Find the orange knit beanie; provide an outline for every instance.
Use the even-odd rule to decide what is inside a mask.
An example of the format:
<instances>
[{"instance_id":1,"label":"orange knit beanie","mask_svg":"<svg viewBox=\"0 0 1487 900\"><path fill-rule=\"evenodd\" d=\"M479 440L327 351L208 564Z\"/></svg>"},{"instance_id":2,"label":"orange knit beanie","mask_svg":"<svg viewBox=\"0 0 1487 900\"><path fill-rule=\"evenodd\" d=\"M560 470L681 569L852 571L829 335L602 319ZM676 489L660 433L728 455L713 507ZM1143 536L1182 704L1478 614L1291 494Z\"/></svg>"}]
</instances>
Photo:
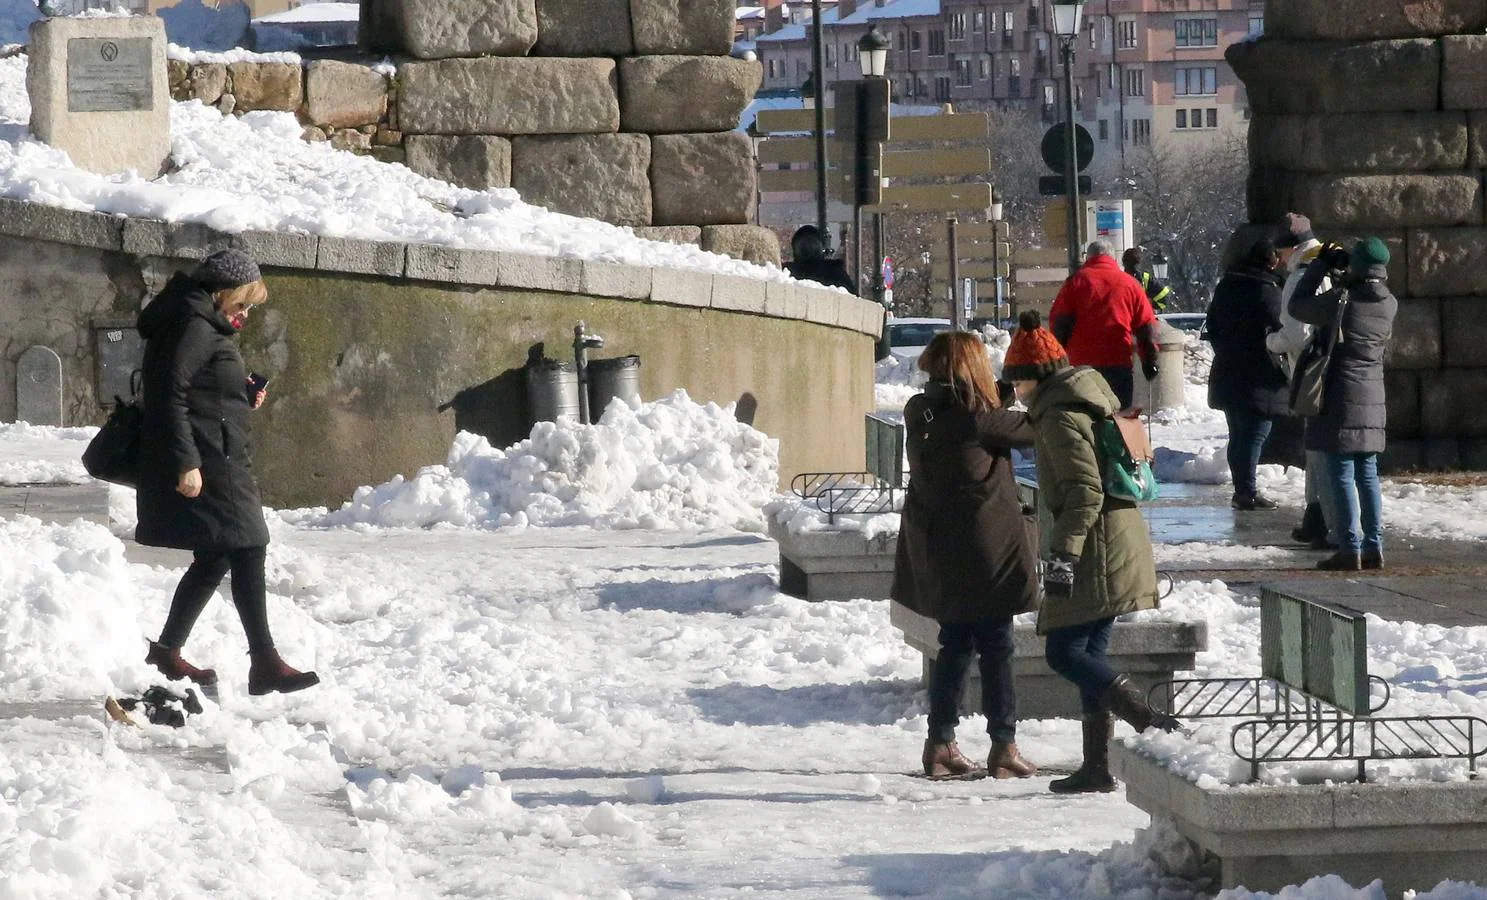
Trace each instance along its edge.
<instances>
[{"instance_id":1,"label":"orange knit beanie","mask_svg":"<svg viewBox=\"0 0 1487 900\"><path fill-rule=\"evenodd\" d=\"M1041 381L1069 364L1068 356L1064 348L1050 331L1042 327L1041 315L1035 310L1028 310L1019 315L1018 328L1013 336L1003 364L1002 381Z\"/></svg>"}]
</instances>

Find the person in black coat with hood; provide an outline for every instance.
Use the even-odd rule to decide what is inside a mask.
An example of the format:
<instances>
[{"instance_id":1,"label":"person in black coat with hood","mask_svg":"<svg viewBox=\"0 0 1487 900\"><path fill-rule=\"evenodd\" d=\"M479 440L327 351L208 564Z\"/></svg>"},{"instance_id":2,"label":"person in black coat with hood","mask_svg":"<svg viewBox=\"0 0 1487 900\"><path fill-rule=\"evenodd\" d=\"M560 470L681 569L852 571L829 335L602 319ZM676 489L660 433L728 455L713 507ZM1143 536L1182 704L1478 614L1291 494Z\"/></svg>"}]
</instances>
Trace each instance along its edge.
<instances>
[{"instance_id":1,"label":"person in black coat with hood","mask_svg":"<svg viewBox=\"0 0 1487 900\"><path fill-rule=\"evenodd\" d=\"M299 672L283 662L275 648L267 620L265 564L269 536L252 470L249 413L263 402L264 390L251 388L245 367L234 340L250 309L268 299L256 262L237 250L214 253L189 274L177 274L138 317L138 331L146 341L142 371L142 423L137 501L138 523L135 540L144 545L192 550L193 561L179 584L159 640L151 642L146 660L169 678L186 678L206 687L217 683L215 670L196 667L183 659L180 651L199 616L230 569L232 595L247 638L250 656L249 694L298 691L319 683L315 672Z\"/></svg>"},{"instance_id":2,"label":"person in black coat with hood","mask_svg":"<svg viewBox=\"0 0 1487 900\"><path fill-rule=\"evenodd\" d=\"M1263 447L1277 418L1289 415L1288 378L1284 365L1266 349L1266 336L1281 329L1282 280L1276 271L1281 261L1272 238L1262 238L1254 244L1247 255L1226 272L1217 286L1207 312L1206 331L1215 351L1209 382L1209 407L1224 411L1229 431L1227 458L1233 483L1232 507L1239 510L1273 510L1278 504L1258 493L1256 473Z\"/></svg>"},{"instance_id":3,"label":"person in black coat with hood","mask_svg":"<svg viewBox=\"0 0 1487 900\"><path fill-rule=\"evenodd\" d=\"M826 286L843 288L855 294L856 287L841 259L828 256L825 240L819 230L811 224L799 227L792 238L792 261L785 265L786 271L797 279L813 281Z\"/></svg>"}]
</instances>

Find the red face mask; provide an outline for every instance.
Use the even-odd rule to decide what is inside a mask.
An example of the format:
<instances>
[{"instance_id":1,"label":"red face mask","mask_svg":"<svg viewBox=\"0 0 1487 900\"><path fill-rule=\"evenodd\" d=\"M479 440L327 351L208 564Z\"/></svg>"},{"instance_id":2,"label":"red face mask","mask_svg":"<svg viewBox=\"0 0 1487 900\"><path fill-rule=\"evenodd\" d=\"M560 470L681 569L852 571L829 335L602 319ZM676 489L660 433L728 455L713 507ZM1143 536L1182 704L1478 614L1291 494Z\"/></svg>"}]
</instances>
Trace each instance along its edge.
<instances>
[{"instance_id":1,"label":"red face mask","mask_svg":"<svg viewBox=\"0 0 1487 900\"><path fill-rule=\"evenodd\" d=\"M229 318L229 324L236 330L241 330L246 323L247 315L245 310L234 315Z\"/></svg>"}]
</instances>

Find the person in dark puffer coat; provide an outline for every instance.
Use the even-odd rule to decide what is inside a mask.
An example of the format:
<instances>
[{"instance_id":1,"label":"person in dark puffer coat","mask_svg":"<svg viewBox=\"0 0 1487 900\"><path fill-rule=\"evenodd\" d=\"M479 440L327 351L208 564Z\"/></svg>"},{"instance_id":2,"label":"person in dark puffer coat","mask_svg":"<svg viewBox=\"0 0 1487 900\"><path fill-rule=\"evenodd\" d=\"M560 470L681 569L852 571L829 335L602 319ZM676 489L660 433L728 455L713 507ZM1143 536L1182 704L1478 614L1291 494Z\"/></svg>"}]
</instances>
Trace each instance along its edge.
<instances>
[{"instance_id":1,"label":"person in dark puffer coat","mask_svg":"<svg viewBox=\"0 0 1487 900\"><path fill-rule=\"evenodd\" d=\"M1288 374L1266 346L1267 335L1281 330L1282 282L1276 272L1280 258L1273 241L1267 238L1256 241L1245 258L1227 271L1215 289L1204 326L1214 350L1208 397L1209 408L1225 412L1229 435L1227 458L1233 484L1232 507L1244 511L1277 509L1277 504L1259 493L1255 473L1275 419L1289 415Z\"/></svg>"},{"instance_id":2,"label":"person in dark puffer coat","mask_svg":"<svg viewBox=\"0 0 1487 900\"><path fill-rule=\"evenodd\" d=\"M904 411L907 451L913 476L908 489L897 548L892 598L940 624L939 649L930 678L929 733L921 760L928 777L969 775L976 767L960 753L955 738L959 703L973 654L980 654L983 709L992 743L987 769L995 778L1028 777L1038 768L1021 756L1016 744L1016 699L1012 668L1013 616L1036 609L1038 594L1035 553L1012 472L1011 449L1031 447L1035 436L1025 413L1002 410L995 377L982 340L967 331L936 335L917 362L931 378L923 393L911 398Z\"/></svg>"},{"instance_id":3,"label":"person in dark puffer coat","mask_svg":"<svg viewBox=\"0 0 1487 900\"><path fill-rule=\"evenodd\" d=\"M136 539L143 545L193 550L194 560L179 584L159 640L150 643L146 661L170 678L186 678L204 686L216 685L216 671L197 667L182 659L181 650L199 616L230 569L233 599L248 641L250 655L249 694L298 691L319 683L315 672L299 672L283 662L275 648L267 620L264 566L269 535L252 469L249 413L263 402L262 390L250 398L247 372L234 340L251 307L266 301L267 292L255 262L241 252L230 250L211 255L189 275L177 274L138 317L138 331L146 341L142 371L142 420Z\"/></svg>"},{"instance_id":4,"label":"person in dark puffer coat","mask_svg":"<svg viewBox=\"0 0 1487 900\"><path fill-rule=\"evenodd\" d=\"M1399 303L1387 287L1389 252L1384 242L1375 237L1359 241L1350 255L1339 245L1329 245L1308 267L1288 305L1291 316L1320 330L1339 329L1340 339L1331 355L1320 414L1308 421L1306 450L1326 453L1326 489L1333 491L1340 549L1318 566L1325 570L1383 569L1383 537L1382 495L1377 472L1379 455L1386 447L1387 410L1383 362ZM1339 292L1319 292L1319 286L1328 275L1345 287L1347 300L1339 323Z\"/></svg>"}]
</instances>

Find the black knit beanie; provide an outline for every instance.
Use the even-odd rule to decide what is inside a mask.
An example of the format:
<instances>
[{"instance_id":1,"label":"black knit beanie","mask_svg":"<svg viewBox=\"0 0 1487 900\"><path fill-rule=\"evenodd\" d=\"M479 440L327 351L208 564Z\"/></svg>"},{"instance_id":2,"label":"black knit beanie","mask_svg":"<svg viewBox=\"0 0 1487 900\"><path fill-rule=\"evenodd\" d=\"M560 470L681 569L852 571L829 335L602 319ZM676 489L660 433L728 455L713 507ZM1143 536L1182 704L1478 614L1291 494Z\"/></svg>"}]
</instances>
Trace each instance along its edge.
<instances>
[{"instance_id":1,"label":"black knit beanie","mask_svg":"<svg viewBox=\"0 0 1487 900\"><path fill-rule=\"evenodd\" d=\"M207 257L192 273L192 278L212 292L239 287L262 280L259 268L253 259L239 250L229 249L216 252Z\"/></svg>"}]
</instances>

